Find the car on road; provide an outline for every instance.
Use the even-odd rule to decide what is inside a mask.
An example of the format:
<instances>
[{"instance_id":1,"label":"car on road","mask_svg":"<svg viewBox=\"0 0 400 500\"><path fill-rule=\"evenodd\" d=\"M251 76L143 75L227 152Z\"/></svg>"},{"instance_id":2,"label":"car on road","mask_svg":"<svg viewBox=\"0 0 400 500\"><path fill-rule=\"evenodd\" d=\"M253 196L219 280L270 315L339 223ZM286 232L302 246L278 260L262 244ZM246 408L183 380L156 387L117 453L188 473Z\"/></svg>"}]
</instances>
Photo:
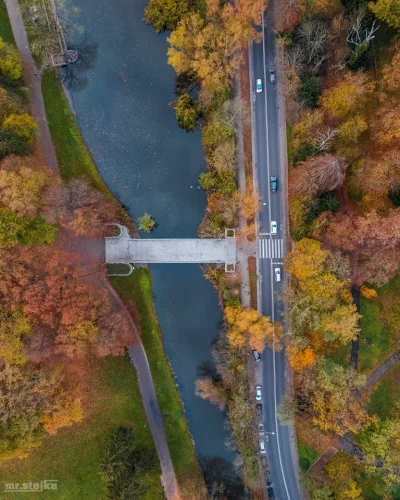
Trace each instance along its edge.
<instances>
[{"instance_id":1,"label":"car on road","mask_svg":"<svg viewBox=\"0 0 400 500\"><path fill-rule=\"evenodd\" d=\"M257 385L256 388L256 399L257 401L261 401L262 397L262 387L259 385Z\"/></svg>"},{"instance_id":2,"label":"car on road","mask_svg":"<svg viewBox=\"0 0 400 500\"><path fill-rule=\"evenodd\" d=\"M274 70L270 70L269 75L269 79L270 83L275 83L276 81L276 71Z\"/></svg>"},{"instance_id":3,"label":"car on road","mask_svg":"<svg viewBox=\"0 0 400 500\"><path fill-rule=\"evenodd\" d=\"M271 221L271 233L272 235L276 235L277 233L277 222L275 221Z\"/></svg>"},{"instance_id":4,"label":"car on road","mask_svg":"<svg viewBox=\"0 0 400 500\"><path fill-rule=\"evenodd\" d=\"M266 470L265 474L265 478L267 483L267 486L271 486L272 482L271 478L271 474L269 470Z\"/></svg>"},{"instance_id":5,"label":"car on road","mask_svg":"<svg viewBox=\"0 0 400 500\"><path fill-rule=\"evenodd\" d=\"M257 412L259 416L262 416L262 404L257 404L256 407Z\"/></svg>"},{"instance_id":6,"label":"car on road","mask_svg":"<svg viewBox=\"0 0 400 500\"><path fill-rule=\"evenodd\" d=\"M260 440L259 443L260 452L261 454L265 454L266 453L264 440Z\"/></svg>"},{"instance_id":7,"label":"car on road","mask_svg":"<svg viewBox=\"0 0 400 500\"><path fill-rule=\"evenodd\" d=\"M274 270L275 277L275 281L278 282L282 281L281 280L281 271L280 267L276 267Z\"/></svg>"},{"instance_id":8,"label":"car on road","mask_svg":"<svg viewBox=\"0 0 400 500\"><path fill-rule=\"evenodd\" d=\"M261 357L258 351L256 350L252 350L254 357L256 362L260 362L261 361Z\"/></svg>"},{"instance_id":9,"label":"car on road","mask_svg":"<svg viewBox=\"0 0 400 500\"><path fill-rule=\"evenodd\" d=\"M268 496L269 500L275 500L274 491L272 487L268 487Z\"/></svg>"},{"instance_id":10,"label":"car on road","mask_svg":"<svg viewBox=\"0 0 400 500\"><path fill-rule=\"evenodd\" d=\"M264 436L264 424L262 423L258 423L258 433L260 437Z\"/></svg>"},{"instance_id":11,"label":"car on road","mask_svg":"<svg viewBox=\"0 0 400 500\"><path fill-rule=\"evenodd\" d=\"M262 84L262 80L260 78L256 80L256 92L258 93L262 92L263 88Z\"/></svg>"},{"instance_id":12,"label":"car on road","mask_svg":"<svg viewBox=\"0 0 400 500\"><path fill-rule=\"evenodd\" d=\"M277 192L278 184L278 180L276 176L271 176L270 179L270 187L272 192Z\"/></svg>"},{"instance_id":13,"label":"car on road","mask_svg":"<svg viewBox=\"0 0 400 500\"><path fill-rule=\"evenodd\" d=\"M268 469L268 462L266 456L261 456L261 463L263 468L268 472L269 472Z\"/></svg>"}]
</instances>

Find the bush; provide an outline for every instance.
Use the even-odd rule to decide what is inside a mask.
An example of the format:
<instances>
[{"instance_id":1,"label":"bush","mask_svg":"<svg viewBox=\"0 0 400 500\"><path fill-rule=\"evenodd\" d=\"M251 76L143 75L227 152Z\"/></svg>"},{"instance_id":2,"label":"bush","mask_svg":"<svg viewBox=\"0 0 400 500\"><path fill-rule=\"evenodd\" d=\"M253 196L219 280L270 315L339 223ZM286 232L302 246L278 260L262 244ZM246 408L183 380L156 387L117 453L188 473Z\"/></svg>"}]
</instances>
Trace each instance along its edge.
<instances>
[{"instance_id":1,"label":"bush","mask_svg":"<svg viewBox=\"0 0 400 500\"><path fill-rule=\"evenodd\" d=\"M138 218L139 228L139 230L142 230L148 233L152 232L155 228L157 224L156 222L150 214L146 213L144 215Z\"/></svg>"},{"instance_id":2,"label":"bush","mask_svg":"<svg viewBox=\"0 0 400 500\"><path fill-rule=\"evenodd\" d=\"M178 98L176 108L176 116L178 123L179 127L184 129L187 131L191 131L195 130L198 118L201 116L202 112L199 102L194 99L187 93L185 93Z\"/></svg>"}]
</instances>

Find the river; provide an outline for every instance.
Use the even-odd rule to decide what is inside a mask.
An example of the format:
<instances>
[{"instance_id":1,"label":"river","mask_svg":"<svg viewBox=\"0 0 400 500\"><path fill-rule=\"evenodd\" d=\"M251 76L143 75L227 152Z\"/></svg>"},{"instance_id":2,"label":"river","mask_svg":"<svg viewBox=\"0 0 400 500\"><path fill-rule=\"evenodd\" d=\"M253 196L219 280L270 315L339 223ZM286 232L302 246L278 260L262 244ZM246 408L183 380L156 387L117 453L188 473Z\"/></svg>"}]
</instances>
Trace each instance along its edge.
<instances>
[{"instance_id":1,"label":"river","mask_svg":"<svg viewBox=\"0 0 400 500\"><path fill-rule=\"evenodd\" d=\"M204 192L197 189L198 175L205 169L200 132L188 133L178 128L173 111L167 103L174 99L174 71L167 63L167 35L156 35L151 27L143 23L143 14L146 0L73 0L80 10L78 22L83 29L75 34L75 43L80 53L80 61L67 69L66 82L70 90L79 125L103 178L117 198L128 208L132 218L147 212L153 215L158 225L153 237L195 237L205 209L206 199ZM153 265L152 270L155 304L163 336L164 346L174 371L197 452L208 477L210 470L223 476L225 470L231 469L235 455L224 446L230 433L224 428L225 415L208 402L195 396L194 384L199 363L211 360L211 344L217 333L222 316L216 293L197 265Z\"/></svg>"}]
</instances>

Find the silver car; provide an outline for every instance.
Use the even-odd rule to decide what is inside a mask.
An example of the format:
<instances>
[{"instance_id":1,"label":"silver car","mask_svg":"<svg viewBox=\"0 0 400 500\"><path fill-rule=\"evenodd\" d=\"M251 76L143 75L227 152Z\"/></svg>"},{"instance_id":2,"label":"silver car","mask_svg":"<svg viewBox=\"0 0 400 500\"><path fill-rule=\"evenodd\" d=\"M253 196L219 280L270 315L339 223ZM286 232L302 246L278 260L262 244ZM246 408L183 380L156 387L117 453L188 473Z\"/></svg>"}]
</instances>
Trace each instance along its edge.
<instances>
[{"instance_id":1,"label":"silver car","mask_svg":"<svg viewBox=\"0 0 400 500\"><path fill-rule=\"evenodd\" d=\"M262 397L262 387L259 385L257 385L256 388L256 399L257 401L261 401Z\"/></svg>"},{"instance_id":2,"label":"silver car","mask_svg":"<svg viewBox=\"0 0 400 500\"><path fill-rule=\"evenodd\" d=\"M266 453L264 440L260 440L259 442L260 452L261 454L265 454Z\"/></svg>"}]
</instances>

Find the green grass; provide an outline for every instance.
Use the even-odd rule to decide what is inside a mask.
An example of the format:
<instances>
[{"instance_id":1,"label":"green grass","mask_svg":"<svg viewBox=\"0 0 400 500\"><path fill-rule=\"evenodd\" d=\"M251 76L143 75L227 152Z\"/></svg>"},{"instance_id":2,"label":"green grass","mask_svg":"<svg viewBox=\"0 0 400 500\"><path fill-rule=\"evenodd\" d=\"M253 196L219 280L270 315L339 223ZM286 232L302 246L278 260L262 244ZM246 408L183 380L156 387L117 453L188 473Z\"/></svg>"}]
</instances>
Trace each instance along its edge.
<instances>
[{"instance_id":1,"label":"green grass","mask_svg":"<svg viewBox=\"0 0 400 500\"><path fill-rule=\"evenodd\" d=\"M171 369L164 352L156 312L153 304L151 274L145 269L136 269L130 277L126 278L116 277L110 278L111 283L121 298L125 302L133 301L140 316L140 323L142 338L149 362L155 386L156 393L161 413L169 415L163 420L169 448L178 481L183 482L190 477L193 481L197 477L202 484L202 478L195 453L192 439L187 424L181 401Z\"/></svg>"},{"instance_id":2,"label":"green grass","mask_svg":"<svg viewBox=\"0 0 400 500\"><path fill-rule=\"evenodd\" d=\"M76 123L74 114L71 112L69 103L66 97L61 83L54 71L49 71L44 74L42 82L42 89L45 105L46 113L56 153L61 176L65 179L70 179L83 176L96 188L104 194L110 199L113 197L107 186L101 178L90 153L86 146L79 129Z\"/></svg>"},{"instance_id":3,"label":"green grass","mask_svg":"<svg viewBox=\"0 0 400 500\"><path fill-rule=\"evenodd\" d=\"M28 459L5 462L0 468L0 484L7 482L23 482L47 479L55 479L59 481L56 497L61 500L83 499L88 500L98 500L107 498L106 484L99 477L100 465L105 446L114 430L121 425L131 425L135 432L137 449L149 449L156 453L142 403L135 372L126 355L122 357L111 357L91 360L88 365L88 375L84 376L87 384L85 407L87 414L83 422L61 430L54 436L48 436L40 447L32 452ZM144 498L148 500L161 500L163 496L160 480L160 469L158 468L143 476L143 482L150 487ZM40 498L54 497L54 493L42 492ZM26 493L9 497L26 500ZM31 494L30 497L38 498L40 496Z\"/></svg>"},{"instance_id":4,"label":"green grass","mask_svg":"<svg viewBox=\"0 0 400 500\"><path fill-rule=\"evenodd\" d=\"M311 448L305 444L298 438L297 443L299 459L299 464L302 471L305 472L309 469L310 466L319 456L318 452Z\"/></svg>"},{"instance_id":5,"label":"green grass","mask_svg":"<svg viewBox=\"0 0 400 500\"><path fill-rule=\"evenodd\" d=\"M391 333L389 329L385 324L380 315L380 305L375 301L370 299L366 299L362 297L360 311L362 315L361 322L361 330L359 358L359 367L361 371L370 372L382 363L385 358L389 356L392 350Z\"/></svg>"},{"instance_id":6,"label":"green grass","mask_svg":"<svg viewBox=\"0 0 400 500\"><path fill-rule=\"evenodd\" d=\"M398 412L397 407L400 400L399 384L400 376L400 364L398 364L389 369L389 370L382 378L378 384L378 385L371 394L368 406L368 411L371 415L376 413L381 419L396 418Z\"/></svg>"},{"instance_id":7,"label":"green grass","mask_svg":"<svg viewBox=\"0 0 400 500\"><path fill-rule=\"evenodd\" d=\"M1 2L0 7L0 36L5 42L10 44L15 45L15 42L11 27L9 20L6 6L4 2Z\"/></svg>"}]
</instances>

